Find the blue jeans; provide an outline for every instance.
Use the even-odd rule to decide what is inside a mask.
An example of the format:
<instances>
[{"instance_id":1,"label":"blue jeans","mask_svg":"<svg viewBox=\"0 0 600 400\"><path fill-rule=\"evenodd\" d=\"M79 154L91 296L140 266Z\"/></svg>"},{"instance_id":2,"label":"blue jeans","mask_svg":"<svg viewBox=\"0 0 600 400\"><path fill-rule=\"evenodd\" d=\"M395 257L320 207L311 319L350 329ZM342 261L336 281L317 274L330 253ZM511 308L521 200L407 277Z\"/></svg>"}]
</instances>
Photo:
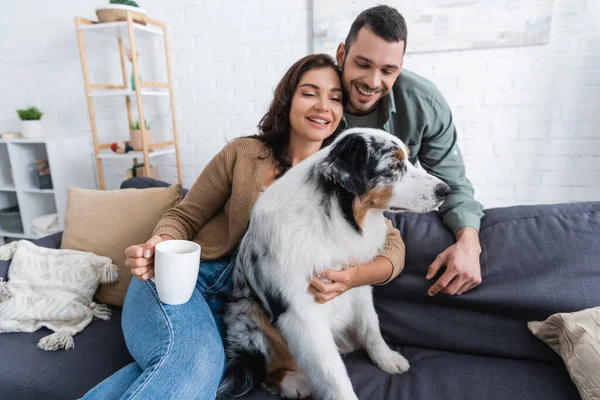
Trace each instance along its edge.
<instances>
[{"instance_id":1,"label":"blue jeans","mask_svg":"<svg viewBox=\"0 0 600 400\"><path fill-rule=\"evenodd\" d=\"M135 278L131 279L123 307L122 328L128 350L135 360L100 383L84 396L84 400L143 399L215 399L216 392L223 375L225 359L222 338L223 333L222 318L224 303L231 287L231 275L235 255L213 261L202 261L195 290L190 300L186 304L173 306L164 304L159 300L154 281L142 282Z\"/></svg>"}]
</instances>

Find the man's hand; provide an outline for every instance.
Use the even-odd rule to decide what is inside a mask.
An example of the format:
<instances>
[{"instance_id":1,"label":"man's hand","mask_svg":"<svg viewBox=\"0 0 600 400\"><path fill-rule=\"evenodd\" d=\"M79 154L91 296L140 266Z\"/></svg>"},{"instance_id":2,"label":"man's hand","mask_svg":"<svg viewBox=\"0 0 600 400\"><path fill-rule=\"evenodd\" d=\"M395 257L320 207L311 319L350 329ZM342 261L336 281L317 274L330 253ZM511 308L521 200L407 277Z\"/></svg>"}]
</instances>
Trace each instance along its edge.
<instances>
[{"instance_id":1,"label":"man's hand","mask_svg":"<svg viewBox=\"0 0 600 400\"><path fill-rule=\"evenodd\" d=\"M435 277L440 268L445 265L446 269L440 278L429 288L428 295L433 296L440 292L451 295L460 295L470 290L482 282L479 256L481 252L481 247L479 241L479 234L477 230L471 227L465 227L458 230L456 235L457 239L456 243L437 256L429 268L426 279L430 280Z\"/></svg>"}]
</instances>

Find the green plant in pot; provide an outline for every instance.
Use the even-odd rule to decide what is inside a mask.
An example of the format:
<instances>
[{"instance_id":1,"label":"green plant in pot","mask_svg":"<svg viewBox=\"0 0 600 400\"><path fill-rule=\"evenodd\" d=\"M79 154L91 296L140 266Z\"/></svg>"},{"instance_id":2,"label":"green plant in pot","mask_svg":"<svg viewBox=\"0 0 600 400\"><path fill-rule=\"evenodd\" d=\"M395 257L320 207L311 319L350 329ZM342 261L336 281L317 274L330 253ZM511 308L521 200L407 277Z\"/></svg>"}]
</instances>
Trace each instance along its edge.
<instances>
[{"instance_id":1,"label":"green plant in pot","mask_svg":"<svg viewBox=\"0 0 600 400\"><path fill-rule=\"evenodd\" d=\"M130 145L134 150L138 151L143 149L142 140L142 132L139 120L136 120L130 124ZM145 132L144 138L147 144L151 144L152 142L151 124L146 120L144 118Z\"/></svg>"},{"instance_id":2,"label":"green plant in pot","mask_svg":"<svg viewBox=\"0 0 600 400\"><path fill-rule=\"evenodd\" d=\"M21 120L22 128L22 133L24 138L38 138L42 136L42 129L41 120L43 113L37 107L31 106L25 109L20 109L16 110L18 115Z\"/></svg>"},{"instance_id":3,"label":"green plant in pot","mask_svg":"<svg viewBox=\"0 0 600 400\"><path fill-rule=\"evenodd\" d=\"M119 4L131 6L140 8L139 7L139 6L135 1L127 0L110 0L109 3L112 4Z\"/></svg>"},{"instance_id":4,"label":"green plant in pot","mask_svg":"<svg viewBox=\"0 0 600 400\"><path fill-rule=\"evenodd\" d=\"M127 12L131 13L133 21L145 25L147 21L147 16L145 11L139 7L139 6L135 1L127 0L110 0L109 5L95 8L99 23L110 22L127 21Z\"/></svg>"}]
</instances>

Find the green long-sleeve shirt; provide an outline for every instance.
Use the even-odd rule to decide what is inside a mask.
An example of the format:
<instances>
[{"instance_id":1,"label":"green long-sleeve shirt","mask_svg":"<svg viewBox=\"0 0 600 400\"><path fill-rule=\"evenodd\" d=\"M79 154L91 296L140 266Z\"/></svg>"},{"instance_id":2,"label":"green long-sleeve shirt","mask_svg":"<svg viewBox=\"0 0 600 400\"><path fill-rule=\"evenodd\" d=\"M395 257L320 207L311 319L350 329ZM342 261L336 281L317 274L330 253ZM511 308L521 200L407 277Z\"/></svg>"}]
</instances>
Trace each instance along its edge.
<instances>
[{"instance_id":1,"label":"green long-sleeve shirt","mask_svg":"<svg viewBox=\"0 0 600 400\"><path fill-rule=\"evenodd\" d=\"M410 149L410 161L414 164L418 160L423 169L447 183L452 189L451 193L439 208L443 223L455 234L458 229L468 226L479 230L483 209L482 205L474 199L474 190L466 175L462 155L457 143L457 135L450 108L440 92L432 82L414 73L403 69L395 83L391 92L382 99L379 108L379 126L364 126L383 129L401 139ZM344 127L351 127L349 120L355 121L355 117L350 119L345 115L343 121ZM369 118L373 122L378 119Z\"/></svg>"}]
</instances>

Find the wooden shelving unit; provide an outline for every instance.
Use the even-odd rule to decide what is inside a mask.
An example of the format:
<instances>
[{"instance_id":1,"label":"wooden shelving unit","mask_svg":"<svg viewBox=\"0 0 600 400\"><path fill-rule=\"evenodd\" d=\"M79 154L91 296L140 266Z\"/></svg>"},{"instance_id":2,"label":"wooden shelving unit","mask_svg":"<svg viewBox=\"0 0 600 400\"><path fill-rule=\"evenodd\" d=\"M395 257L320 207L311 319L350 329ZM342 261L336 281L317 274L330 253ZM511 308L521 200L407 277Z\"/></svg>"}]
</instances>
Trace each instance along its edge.
<instances>
[{"instance_id":1,"label":"wooden shelving unit","mask_svg":"<svg viewBox=\"0 0 600 400\"><path fill-rule=\"evenodd\" d=\"M132 15L128 12L126 21L100 23L79 17L76 18L76 27L85 86L88 107L93 139L99 186L101 190L105 189L104 182L104 174L102 160L114 158L132 159L135 166L138 158L143 158L145 175L150 177L150 158L175 153L179 183L182 183L179 144L175 111L173 87L169 49L169 44L165 24L156 20L148 18L146 25L133 22ZM173 139L164 142L152 143L146 143L146 127L142 122L140 126L142 133L142 151L131 152L122 155L114 153L110 150L110 143L99 143L95 115L93 98L109 96L125 97L129 124L132 124L132 98L135 99L139 121L145 121L144 114L143 97L150 96L169 96L173 130ZM96 31L117 37L122 72L123 84L119 85L98 84L90 82L88 67L85 54L84 31ZM168 82L160 82L139 80L139 66L137 56L135 31L139 33L162 36L164 40L168 78ZM136 90L132 90L128 85L125 52L123 41L125 35L128 39L132 55L132 66L135 86Z\"/></svg>"}]
</instances>

